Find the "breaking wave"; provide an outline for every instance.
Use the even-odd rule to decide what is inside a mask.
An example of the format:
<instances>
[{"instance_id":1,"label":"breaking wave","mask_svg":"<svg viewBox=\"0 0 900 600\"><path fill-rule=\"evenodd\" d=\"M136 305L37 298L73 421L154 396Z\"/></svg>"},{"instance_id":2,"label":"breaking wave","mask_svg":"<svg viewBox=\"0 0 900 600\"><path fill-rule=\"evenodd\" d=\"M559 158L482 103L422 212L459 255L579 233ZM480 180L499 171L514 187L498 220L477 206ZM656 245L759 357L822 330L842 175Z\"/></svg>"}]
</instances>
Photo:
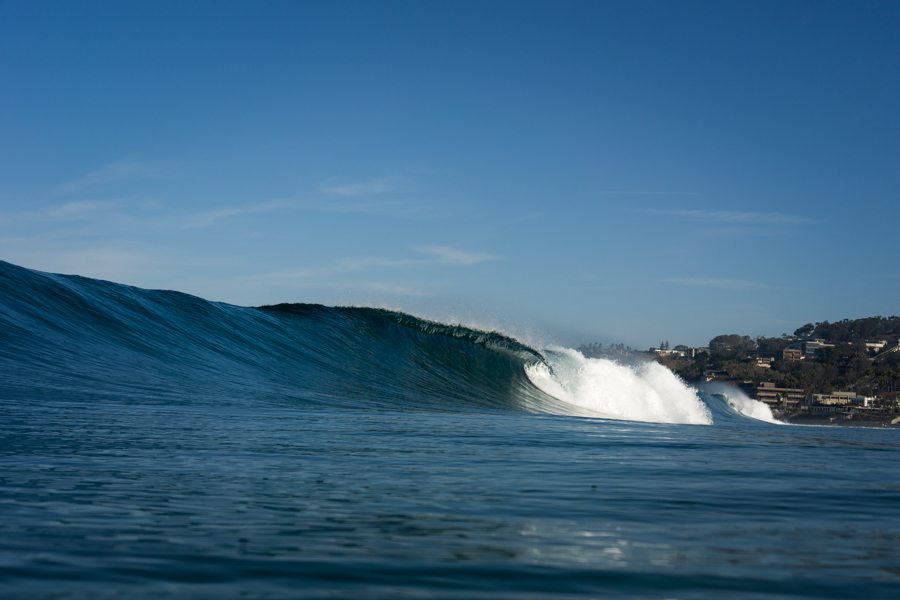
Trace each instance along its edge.
<instances>
[{"instance_id":1,"label":"breaking wave","mask_svg":"<svg viewBox=\"0 0 900 600\"><path fill-rule=\"evenodd\" d=\"M769 406L762 402L750 398L738 389L734 387L721 382L711 382L700 386L701 390L707 394L719 397L732 409L743 416L762 421L777 424L786 424L774 418Z\"/></svg>"},{"instance_id":2,"label":"breaking wave","mask_svg":"<svg viewBox=\"0 0 900 600\"><path fill-rule=\"evenodd\" d=\"M521 411L666 423L711 424L719 408L656 362L629 367L606 360L588 359L575 351L557 347L537 350L507 335L421 319L408 314L375 308L289 304L249 308L208 301L178 292L143 289L76 276L41 273L0 261L0 395L43 394L92 402L110 400L138 403L171 402L194 405L267 404L403 411ZM743 415L770 421L750 399L729 399L732 409Z\"/></svg>"},{"instance_id":3,"label":"breaking wave","mask_svg":"<svg viewBox=\"0 0 900 600\"><path fill-rule=\"evenodd\" d=\"M694 389L688 386L669 370L656 362L651 362L630 366L605 359L585 358L580 352L555 346L546 351L547 362L527 364L526 372L533 383L548 395L606 418L653 422L699 424L712 424L712 416L709 409Z\"/></svg>"}]
</instances>

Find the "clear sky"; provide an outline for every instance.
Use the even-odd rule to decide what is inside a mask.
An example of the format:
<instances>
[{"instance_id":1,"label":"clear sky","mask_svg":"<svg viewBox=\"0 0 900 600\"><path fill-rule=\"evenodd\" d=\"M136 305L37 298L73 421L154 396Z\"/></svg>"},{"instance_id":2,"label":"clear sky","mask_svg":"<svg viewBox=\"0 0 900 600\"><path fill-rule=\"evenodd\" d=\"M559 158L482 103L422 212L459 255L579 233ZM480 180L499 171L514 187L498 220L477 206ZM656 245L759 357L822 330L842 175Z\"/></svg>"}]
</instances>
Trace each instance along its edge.
<instances>
[{"instance_id":1,"label":"clear sky","mask_svg":"<svg viewBox=\"0 0 900 600\"><path fill-rule=\"evenodd\" d=\"M900 2L316 2L0 2L0 259L33 269L82 275L151 288L167 288L241 305L293 302L384 305L429 317L499 327L541 343L621 342L642 349L667 341L701 346L718 333L781 335L807 322L900 314Z\"/></svg>"}]
</instances>

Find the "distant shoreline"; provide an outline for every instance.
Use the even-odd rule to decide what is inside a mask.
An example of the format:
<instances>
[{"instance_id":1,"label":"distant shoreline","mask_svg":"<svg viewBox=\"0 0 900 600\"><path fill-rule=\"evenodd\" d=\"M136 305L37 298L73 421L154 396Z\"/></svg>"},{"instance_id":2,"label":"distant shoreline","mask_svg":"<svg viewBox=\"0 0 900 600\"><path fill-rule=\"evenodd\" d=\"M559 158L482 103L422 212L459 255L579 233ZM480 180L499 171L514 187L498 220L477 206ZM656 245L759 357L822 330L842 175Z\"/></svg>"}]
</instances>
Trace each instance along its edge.
<instances>
[{"instance_id":1,"label":"distant shoreline","mask_svg":"<svg viewBox=\"0 0 900 600\"><path fill-rule=\"evenodd\" d=\"M776 419L792 424L801 425L812 425L834 427L859 427L881 429L900 429L900 422L892 424L891 421L896 414L887 419L883 416L860 414L853 414L851 419L843 418L843 415L813 414L796 413L782 416L775 415Z\"/></svg>"},{"instance_id":2,"label":"distant shoreline","mask_svg":"<svg viewBox=\"0 0 900 600\"><path fill-rule=\"evenodd\" d=\"M775 415L786 415L787 422L837 426L899 428L900 423L890 423L900 416L900 315L887 317L878 316L829 322L808 323L796 329L793 334L772 337L725 334L712 338L707 347L671 346L668 341L661 342L658 348L640 351L621 344L603 345L599 343L583 345L577 349L586 357L603 358L631 363L649 360L662 364L686 382L696 385L708 382L720 382L735 387L747 396L767 404Z\"/></svg>"}]
</instances>

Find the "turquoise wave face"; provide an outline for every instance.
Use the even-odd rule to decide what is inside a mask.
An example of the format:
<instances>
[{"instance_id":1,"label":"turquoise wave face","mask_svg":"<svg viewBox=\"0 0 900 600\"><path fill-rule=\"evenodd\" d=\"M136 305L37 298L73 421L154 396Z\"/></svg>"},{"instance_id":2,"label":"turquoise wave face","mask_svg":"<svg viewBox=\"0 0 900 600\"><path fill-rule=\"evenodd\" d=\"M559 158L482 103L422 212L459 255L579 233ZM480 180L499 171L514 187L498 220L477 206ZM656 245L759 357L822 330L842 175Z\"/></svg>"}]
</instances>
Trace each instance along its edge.
<instances>
[{"instance_id":1,"label":"turquoise wave face","mask_svg":"<svg viewBox=\"0 0 900 600\"><path fill-rule=\"evenodd\" d=\"M423 320L406 314L379 309L299 304L246 308L211 302L179 292L146 290L88 278L46 274L0 262L0 319L3 323L2 376L5 387L127 398L135 401L230 402L278 402L408 410L498 410L567 412L567 406L533 386L525 372L526 365L544 361L541 353L507 336Z\"/></svg>"},{"instance_id":2,"label":"turquoise wave face","mask_svg":"<svg viewBox=\"0 0 900 600\"><path fill-rule=\"evenodd\" d=\"M88 278L41 273L0 262L1 380L6 389L122 399L135 402L308 405L396 410L468 411L475 410L522 411L656 422L711 424L715 414L725 418L741 412L740 405L698 393L656 363L632 366L585 358L575 351L554 347L539 351L507 335L421 319L404 313L375 308L288 304L250 308L211 302L179 292L148 290Z\"/></svg>"}]
</instances>

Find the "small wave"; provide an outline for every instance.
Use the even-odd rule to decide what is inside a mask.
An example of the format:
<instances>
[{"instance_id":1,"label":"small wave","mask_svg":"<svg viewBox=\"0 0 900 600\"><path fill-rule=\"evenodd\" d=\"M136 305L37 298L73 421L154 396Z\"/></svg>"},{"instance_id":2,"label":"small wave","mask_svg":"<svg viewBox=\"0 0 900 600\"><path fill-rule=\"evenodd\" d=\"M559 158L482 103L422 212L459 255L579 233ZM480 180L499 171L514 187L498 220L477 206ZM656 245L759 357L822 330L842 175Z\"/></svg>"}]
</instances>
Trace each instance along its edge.
<instances>
[{"instance_id":1,"label":"small wave","mask_svg":"<svg viewBox=\"0 0 900 600\"><path fill-rule=\"evenodd\" d=\"M534 363L526 366L526 371L533 384L548 395L606 418L661 423L712 424L712 414L695 391L662 365L652 362L631 366L623 365L610 360L586 358L577 351L558 347L551 347L545 351L546 363Z\"/></svg>"}]
</instances>

